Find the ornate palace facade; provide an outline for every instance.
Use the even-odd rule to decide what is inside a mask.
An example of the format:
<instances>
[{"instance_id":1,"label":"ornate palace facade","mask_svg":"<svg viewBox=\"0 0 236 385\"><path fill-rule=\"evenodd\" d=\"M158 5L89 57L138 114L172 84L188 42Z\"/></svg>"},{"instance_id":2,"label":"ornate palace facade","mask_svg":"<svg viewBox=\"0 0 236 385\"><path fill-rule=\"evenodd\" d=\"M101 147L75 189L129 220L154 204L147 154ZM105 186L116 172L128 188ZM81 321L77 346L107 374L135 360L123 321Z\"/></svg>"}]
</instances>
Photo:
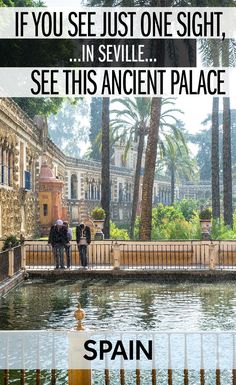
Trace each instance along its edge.
<instances>
[{"instance_id":1,"label":"ornate palace facade","mask_svg":"<svg viewBox=\"0 0 236 385\"><path fill-rule=\"evenodd\" d=\"M59 216L68 219L72 223L78 222L88 216L93 207L99 205L101 196L101 163L93 161L88 161L67 157L60 150L49 138L46 120L42 117L36 117L32 120L10 99L3 97L0 101L0 239L12 234L23 234L27 237L32 237L46 231L52 222ZM136 148L130 148L125 165L123 158L124 148L120 145L115 148L111 173L111 218L116 222L128 222L131 212L134 170L136 159ZM155 181L153 196L154 202L170 203L170 184L168 180ZM185 186L184 189L177 188L178 199L187 191Z\"/></svg>"}]
</instances>

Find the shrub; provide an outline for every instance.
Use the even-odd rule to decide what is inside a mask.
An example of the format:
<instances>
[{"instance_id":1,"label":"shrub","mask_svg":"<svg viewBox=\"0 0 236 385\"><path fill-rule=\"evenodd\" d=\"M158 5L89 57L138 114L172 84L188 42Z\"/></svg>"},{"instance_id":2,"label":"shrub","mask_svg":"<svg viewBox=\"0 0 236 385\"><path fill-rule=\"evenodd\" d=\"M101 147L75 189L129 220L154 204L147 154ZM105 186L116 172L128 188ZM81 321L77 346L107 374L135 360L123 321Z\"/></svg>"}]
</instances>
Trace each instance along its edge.
<instances>
[{"instance_id":1,"label":"shrub","mask_svg":"<svg viewBox=\"0 0 236 385\"><path fill-rule=\"evenodd\" d=\"M91 215L91 217L95 220L104 220L105 218L105 211L100 207L96 207L92 210Z\"/></svg>"},{"instance_id":2,"label":"shrub","mask_svg":"<svg viewBox=\"0 0 236 385\"><path fill-rule=\"evenodd\" d=\"M177 209L181 212L186 220L189 221L194 217L198 214L197 213L199 206L199 202L195 200L190 200L184 199L180 201L175 203L174 206Z\"/></svg>"},{"instance_id":3,"label":"shrub","mask_svg":"<svg viewBox=\"0 0 236 385\"><path fill-rule=\"evenodd\" d=\"M153 240L185 239L200 239L201 235L201 232L198 214L195 210L195 202L193 202L189 205L184 201L183 206L185 209L185 216L183 213L181 209L180 210L181 205L177 204L173 206L164 206L163 204L159 204L152 212L152 234L151 236ZM135 230L135 239L138 239L140 224L140 218L138 217L136 221Z\"/></svg>"},{"instance_id":4,"label":"shrub","mask_svg":"<svg viewBox=\"0 0 236 385\"><path fill-rule=\"evenodd\" d=\"M20 244L20 240L14 235L11 235L7 237L4 242L2 249L3 251L19 245Z\"/></svg>"},{"instance_id":5,"label":"shrub","mask_svg":"<svg viewBox=\"0 0 236 385\"><path fill-rule=\"evenodd\" d=\"M202 210L201 210L199 214L200 221L201 220L211 220L212 216L212 212L211 208L206 208Z\"/></svg>"},{"instance_id":6,"label":"shrub","mask_svg":"<svg viewBox=\"0 0 236 385\"><path fill-rule=\"evenodd\" d=\"M235 210L233 217L233 229L229 228L228 226L224 225L224 221L223 218L219 218L221 219L218 221L213 220L211 234L211 238L216 240L221 239L228 240L232 240L236 239L236 212Z\"/></svg>"},{"instance_id":7,"label":"shrub","mask_svg":"<svg viewBox=\"0 0 236 385\"><path fill-rule=\"evenodd\" d=\"M186 219L177 219L173 221L169 221L166 223L158 227L153 227L152 230L152 239L154 240L158 240L167 239L165 240L174 239L199 239L200 237L200 227L199 220L197 216L196 216L190 221L186 221Z\"/></svg>"},{"instance_id":8,"label":"shrub","mask_svg":"<svg viewBox=\"0 0 236 385\"><path fill-rule=\"evenodd\" d=\"M152 210L152 225L153 227L160 226L164 224L166 224L170 221L173 221L179 219L184 219L184 217L180 209L173 206L166 206L161 203L157 207Z\"/></svg>"},{"instance_id":9,"label":"shrub","mask_svg":"<svg viewBox=\"0 0 236 385\"><path fill-rule=\"evenodd\" d=\"M110 223L110 238L116 240L129 240L128 230L118 228L111 220Z\"/></svg>"}]
</instances>

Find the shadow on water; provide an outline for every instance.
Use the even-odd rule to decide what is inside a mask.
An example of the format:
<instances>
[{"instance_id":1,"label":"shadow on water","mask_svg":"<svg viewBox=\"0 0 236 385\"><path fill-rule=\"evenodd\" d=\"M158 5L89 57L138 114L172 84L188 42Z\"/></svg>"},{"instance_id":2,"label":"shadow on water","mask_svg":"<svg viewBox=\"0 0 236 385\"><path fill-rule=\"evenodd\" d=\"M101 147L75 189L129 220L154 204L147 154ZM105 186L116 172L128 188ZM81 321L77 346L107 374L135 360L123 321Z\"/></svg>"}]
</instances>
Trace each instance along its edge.
<instances>
[{"instance_id":1,"label":"shadow on water","mask_svg":"<svg viewBox=\"0 0 236 385\"><path fill-rule=\"evenodd\" d=\"M86 313L85 323L86 329L92 329L107 328L117 330L152 330L163 331L170 330L174 331L235 330L236 308L236 282L225 282L210 284L182 283L168 284L139 280L122 280L80 279L71 281L63 280L54 281L36 280L30 280L19 286L7 296L0 301L0 328L4 330L29 329L70 329L75 326L74 312L80 302ZM58 384L62 385L67 383L66 373L61 371L58 375ZM96 373L93 384L104 384L103 373ZM143 373L142 385L151 385L150 373ZM29 371L26 384L31 385L36 382L33 373ZM175 384L183 384L182 373L175 373ZM199 383L196 372L190 376L189 384ZM166 384L166 372L158 373L160 383ZM209 385L215 384L214 373L207 373ZM19 382L19 374L11 373L12 379L10 383L15 384ZM47 385L51 382L49 373L44 373L43 385ZM111 373L111 385L118 383L117 373ZM133 384L133 373L127 374L126 385ZM225 384L231 383L226 374ZM2 373L0 373L0 384L3 383Z\"/></svg>"},{"instance_id":2,"label":"shadow on water","mask_svg":"<svg viewBox=\"0 0 236 385\"><path fill-rule=\"evenodd\" d=\"M85 326L89 329L107 328L125 330L205 330L209 329L220 330L234 329L235 325L236 305L236 283L193 284L189 283L161 284L154 282L119 280L119 281L92 279L82 279L70 281L62 280L54 281L36 280L26 281L23 285L19 286L0 302L0 329L51 329L61 328L70 329L75 324L74 313L79 301L86 312Z\"/></svg>"}]
</instances>

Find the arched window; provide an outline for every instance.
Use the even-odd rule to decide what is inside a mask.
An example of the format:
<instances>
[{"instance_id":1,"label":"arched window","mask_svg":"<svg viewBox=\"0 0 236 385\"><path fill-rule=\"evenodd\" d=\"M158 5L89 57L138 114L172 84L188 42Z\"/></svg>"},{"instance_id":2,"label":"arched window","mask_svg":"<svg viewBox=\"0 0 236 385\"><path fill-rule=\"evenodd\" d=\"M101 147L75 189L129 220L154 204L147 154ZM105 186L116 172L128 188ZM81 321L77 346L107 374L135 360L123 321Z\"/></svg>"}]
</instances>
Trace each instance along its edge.
<instances>
[{"instance_id":1,"label":"arched window","mask_svg":"<svg viewBox=\"0 0 236 385\"><path fill-rule=\"evenodd\" d=\"M71 177L71 199L78 199L78 179L76 174L72 174Z\"/></svg>"}]
</instances>

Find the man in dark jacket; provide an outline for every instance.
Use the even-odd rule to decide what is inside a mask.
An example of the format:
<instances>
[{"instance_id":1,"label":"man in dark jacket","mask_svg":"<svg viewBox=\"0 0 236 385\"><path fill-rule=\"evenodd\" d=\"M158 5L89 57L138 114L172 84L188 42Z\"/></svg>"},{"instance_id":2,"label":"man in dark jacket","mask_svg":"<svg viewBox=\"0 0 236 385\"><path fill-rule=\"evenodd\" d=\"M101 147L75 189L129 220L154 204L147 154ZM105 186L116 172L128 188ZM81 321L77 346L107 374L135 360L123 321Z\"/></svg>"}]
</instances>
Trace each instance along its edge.
<instances>
[{"instance_id":1,"label":"man in dark jacket","mask_svg":"<svg viewBox=\"0 0 236 385\"><path fill-rule=\"evenodd\" d=\"M71 247L70 242L72 239L72 230L69 226L69 225L68 221L63 221L63 227L64 225L67 231L67 234L68 242L65 247L66 257L67 264L67 268L69 269L71 265Z\"/></svg>"},{"instance_id":2,"label":"man in dark jacket","mask_svg":"<svg viewBox=\"0 0 236 385\"><path fill-rule=\"evenodd\" d=\"M48 244L51 244L55 261L56 267L58 270L59 266L63 269L65 268L64 263L64 249L66 245L67 243L68 245L67 229L63 225L63 221L59 219L54 223L56 224L51 227L48 242Z\"/></svg>"},{"instance_id":3,"label":"man in dark jacket","mask_svg":"<svg viewBox=\"0 0 236 385\"><path fill-rule=\"evenodd\" d=\"M87 247L91 242L91 232L89 227L84 225L82 222L80 225L76 227L76 240L78 247L80 256L81 266L82 264L83 268L87 268L88 263L87 258Z\"/></svg>"}]
</instances>

